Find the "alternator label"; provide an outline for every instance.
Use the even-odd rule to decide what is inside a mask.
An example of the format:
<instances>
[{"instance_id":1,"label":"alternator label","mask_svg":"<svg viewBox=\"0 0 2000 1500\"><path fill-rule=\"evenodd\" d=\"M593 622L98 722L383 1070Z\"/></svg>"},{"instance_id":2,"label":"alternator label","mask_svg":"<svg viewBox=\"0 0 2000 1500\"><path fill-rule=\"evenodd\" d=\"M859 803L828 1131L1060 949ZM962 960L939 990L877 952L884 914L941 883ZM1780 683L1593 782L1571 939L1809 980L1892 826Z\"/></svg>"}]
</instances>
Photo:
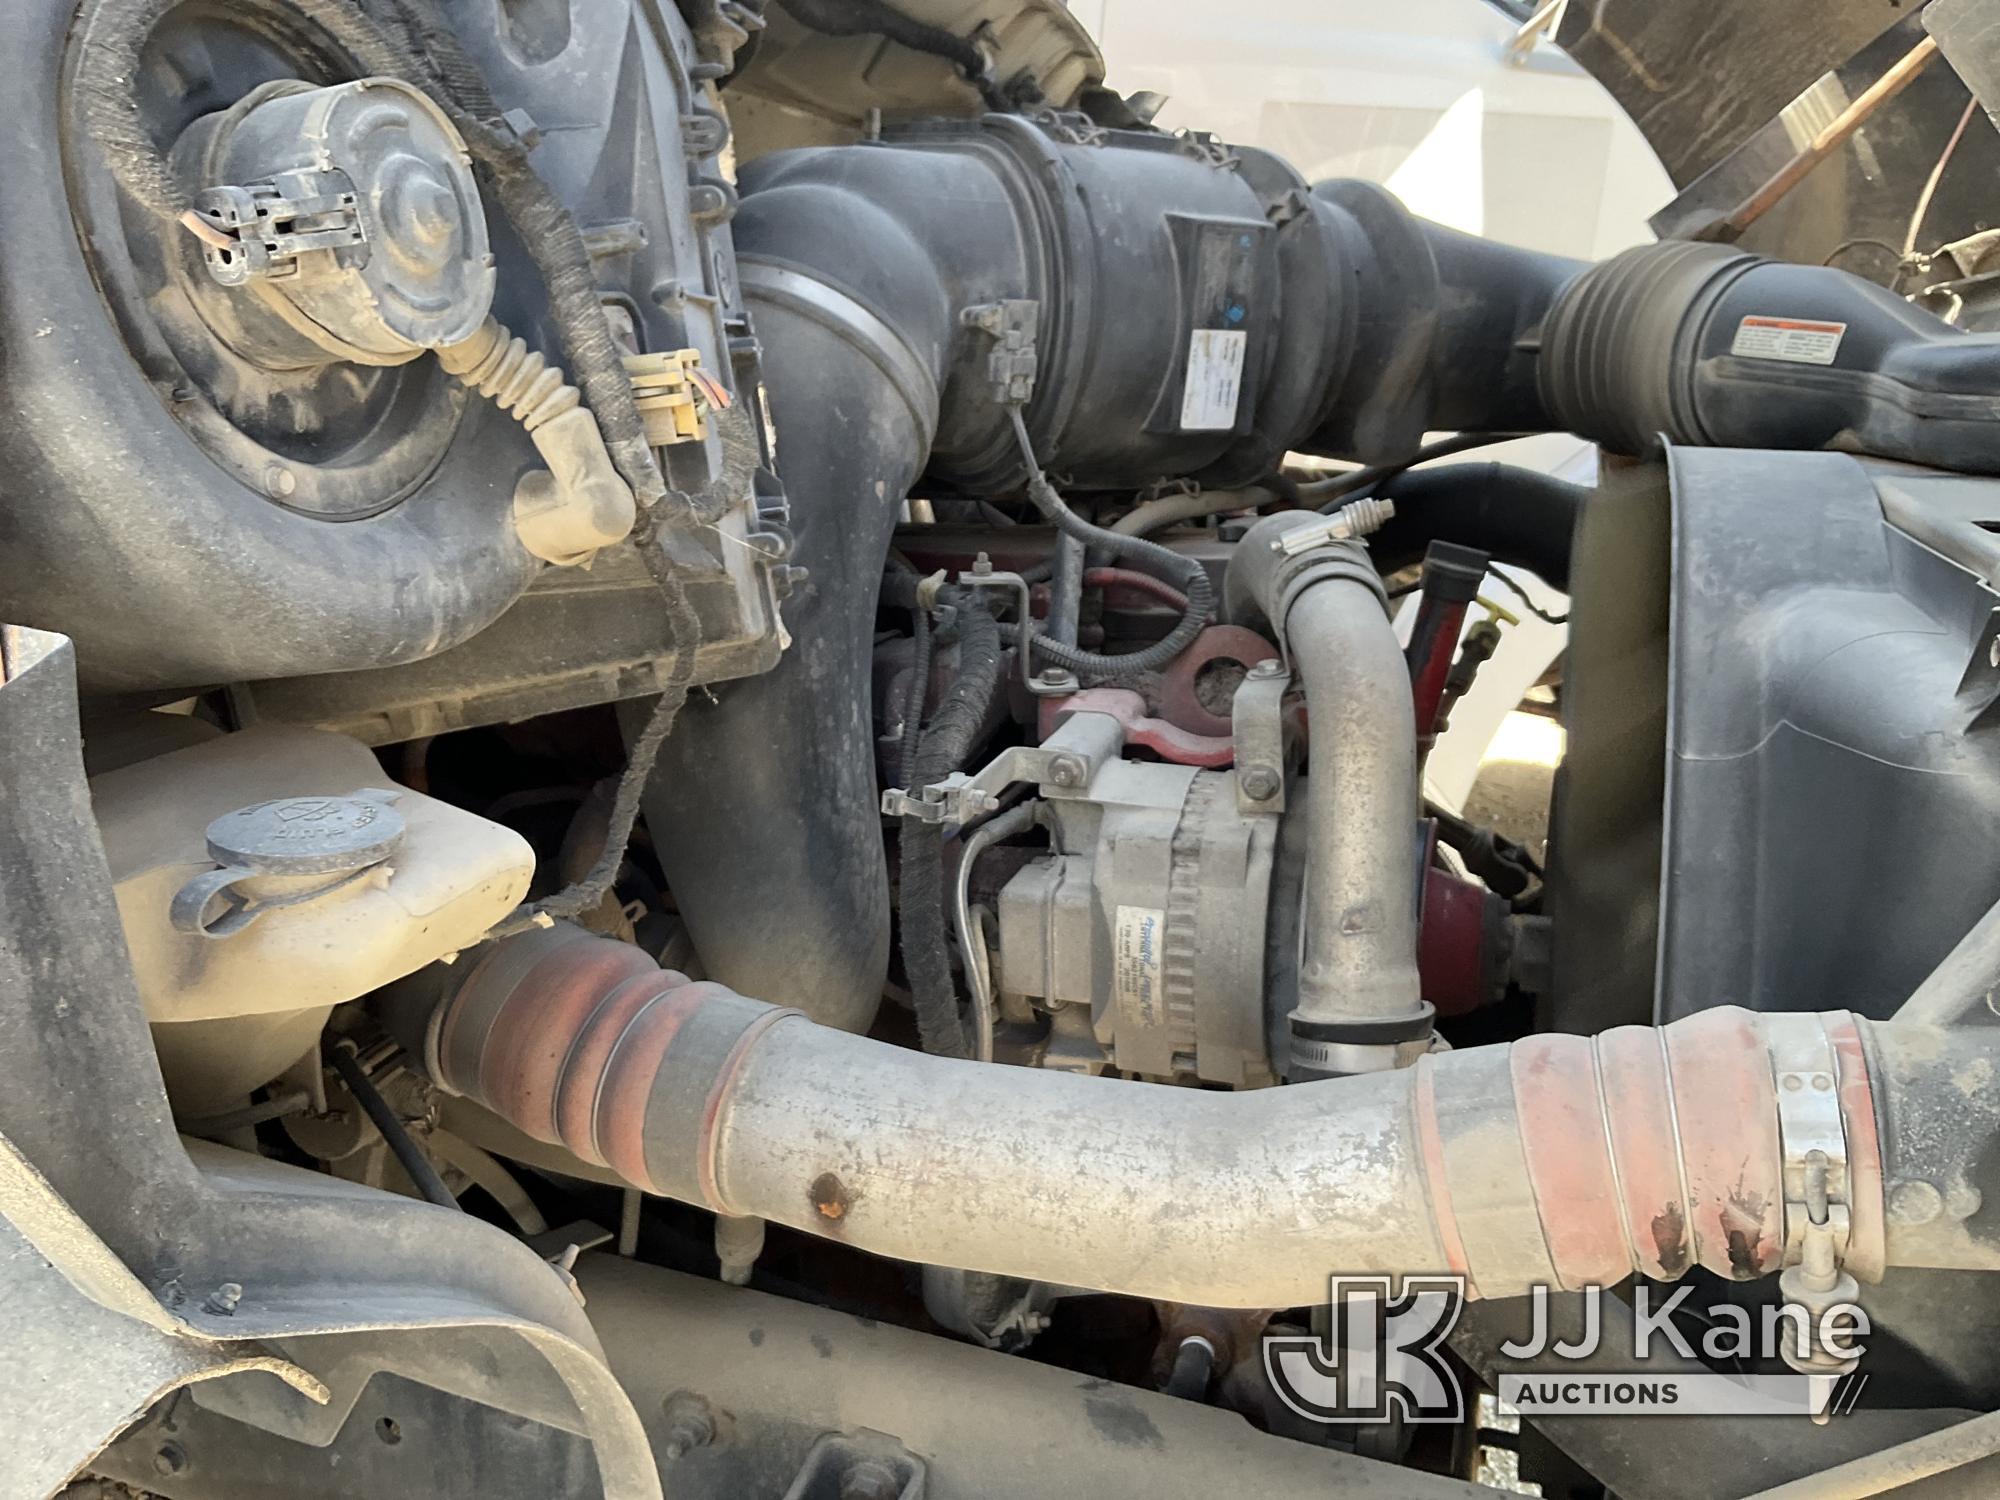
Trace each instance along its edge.
<instances>
[{"instance_id":1,"label":"alternator label","mask_svg":"<svg viewBox=\"0 0 2000 1500\"><path fill-rule=\"evenodd\" d=\"M1741 357L1821 365L1833 365L1847 327L1845 323L1793 319L1765 316L1748 316L1742 319L1731 346L1731 354Z\"/></svg>"},{"instance_id":2,"label":"alternator label","mask_svg":"<svg viewBox=\"0 0 2000 1500\"><path fill-rule=\"evenodd\" d=\"M1164 910L1120 905L1116 908L1114 939L1114 998L1124 1018L1137 1026L1152 1028L1163 1021L1163 947L1165 919Z\"/></svg>"},{"instance_id":3,"label":"alternator label","mask_svg":"<svg viewBox=\"0 0 2000 1500\"><path fill-rule=\"evenodd\" d=\"M1198 329L1191 335L1180 425L1183 431L1226 431L1235 429L1248 341L1246 330Z\"/></svg>"}]
</instances>

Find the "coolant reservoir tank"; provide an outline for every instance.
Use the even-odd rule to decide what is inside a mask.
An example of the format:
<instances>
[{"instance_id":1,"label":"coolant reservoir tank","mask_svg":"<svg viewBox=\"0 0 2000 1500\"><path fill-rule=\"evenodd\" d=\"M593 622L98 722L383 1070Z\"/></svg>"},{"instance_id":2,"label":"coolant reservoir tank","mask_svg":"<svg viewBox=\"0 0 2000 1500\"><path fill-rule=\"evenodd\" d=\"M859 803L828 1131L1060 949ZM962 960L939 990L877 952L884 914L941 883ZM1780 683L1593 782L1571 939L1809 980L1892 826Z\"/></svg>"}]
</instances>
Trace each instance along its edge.
<instances>
[{"instance_id":1,"label":"coolant reservoir tank","mask_svg":"<svg viewBox=\"0 0 2000 1500\"><path fill-rule=\"evenodd\" d=\"M371 750L349 737L317 730L272 727L231 734L94 777L91 789L137 983L178 1112L226 1106L281 1072L309 1048L327 1011L473 944L524 898L535 863L529 844L510 829L388 781Z\"/></svg>"}]
</instances>

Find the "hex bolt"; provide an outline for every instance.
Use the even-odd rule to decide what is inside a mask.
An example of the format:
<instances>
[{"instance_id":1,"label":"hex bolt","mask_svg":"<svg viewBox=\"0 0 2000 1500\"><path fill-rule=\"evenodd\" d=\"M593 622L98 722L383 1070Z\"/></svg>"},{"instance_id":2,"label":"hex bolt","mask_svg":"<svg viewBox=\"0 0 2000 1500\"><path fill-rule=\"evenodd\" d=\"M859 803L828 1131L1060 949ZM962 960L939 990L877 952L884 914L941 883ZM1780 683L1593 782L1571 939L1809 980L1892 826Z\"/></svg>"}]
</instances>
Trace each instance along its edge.
<instances>
[{"instance_id":1,"label":"hex bolt","mask_svg":"<svg viewBox=\"0 0 2000 1500\"><path fill-rule=\"evenodd\" d=\"M1046 776L1049 784L1063 788L1076 788L1084 784L1087 769L1083 761L1074 755L1062 754L1052 758L1047 767Z\"/></svg>"},{"instance_id":2,"label":"hex bolt","mask_svg":"<svg viewBox=\"0 0 2000 1500\"><path fill-rule=\"evenodd\" d=\"M283 464L273 463L268 466L265 472L265 487L268 493L276 498L282 499L291 496L297 489L297 477L293 470Z\"/></svg>"},{"instance_id":3,"label":"hex bolt","mask_svg":"<svg viewBox=\"0 0 2000 1500\"><path fill-rule=\"evenodd\" d=\"M838 1493L841 1500L895 1500L901 1489L893 1472L884 1464L871 1460L862 1460L855 1463L841 1476Z\"/></svg>"},{"instance_id":4,"label":"hex bolt","mask_svg":"<svg viewBox=\"0 0 2000 1500\"><path fill-rule=\"evenodd\" d=\"M1038 680L1047 685L1058 685L1068 680L1069 675L1064 669L1052 667L1043 669L1038 675Z\"/></svg>"},{"instance_id":5,"label":"hex bolt","mask_svg":"<svg viewBox=\"0 0 2000 1500\"><path fill-rule=\"evenodd\" d=\"M203 1311L220 1316L233 1316L243 1296L242 1285L232 1282L225 1282L216 1287L203 1301Z\"/></svg>"},{"instance_id":6,"label":"hex bolt","mask_svg":"<svg viewBox=\"0 0 2000 1500\"><path fill-rule=\"evenodd\" d=\"M170 1441L161 1444L153 1456L153 1467L161 1476L173 1476L184 1472L188 1466L188 1458L184 1449L177 1443Z\"/></svg>"},{"instance_id":7,"label":"hex bolt","mask_svg":"<svg viewBox=\"0 0 2000 1500\"><path fill-rule=\"evenodd\" d=\"M1266 679L1279 675L1283 670L1282 662L1273 656L1255 664L1249 670L1248 675L1253 678Z\"/></svg>"},{"instance_id":8,"label":"hex bolt","mask_svg":"<svg viewBox=\"0 0 2000 1500\"><path fill-rule=\"evenodd\" d=\"M707 1402L699 1396L684 1390L671 1394L664 1403L666 1422L661 1447L662 1455L669 1460L678 1460L695 1449L707 1446L714 1439L716 1430L713 1414Z\"/></svg>"},{"instance_id":9,"label":"hex bolt","mask_svg":"<svg viewBox=\"0 0 2000 1500\"><path fill-rule=\"evenodd\" d=\"M1266 801L1274 797L1279 789L1280 782L1276 771L1265 765L1254 765L1243 769L1239 779L1239 784L1245 796L1255 801Z\"/></svg>"}]
</instances>

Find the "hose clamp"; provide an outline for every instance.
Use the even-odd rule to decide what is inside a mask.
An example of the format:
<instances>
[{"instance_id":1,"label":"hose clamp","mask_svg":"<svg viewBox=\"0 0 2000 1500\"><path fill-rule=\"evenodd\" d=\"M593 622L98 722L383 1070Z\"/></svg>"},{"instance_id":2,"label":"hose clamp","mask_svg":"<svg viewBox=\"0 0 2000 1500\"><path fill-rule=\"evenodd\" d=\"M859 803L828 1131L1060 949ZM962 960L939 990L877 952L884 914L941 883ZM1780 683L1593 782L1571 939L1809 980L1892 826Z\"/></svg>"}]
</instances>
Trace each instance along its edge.
<instances>
[{"instance_id":1,"label":"hose clamp","mask_svg":"<svg viewBox=\"0 0 2000 1500\"><path fill-rule=\"evenodd\" d=\"M1785 1264L1792 1265L1807 1259L1806 1240L1826 1238L1836 1264L1845 1258L1851 1231L1848 1150L1840 1100L1838 1059L1819 1015L1774 1014L1763 1017L1775 1088L1784 1198Z\"/></svg>"}]
</instances>

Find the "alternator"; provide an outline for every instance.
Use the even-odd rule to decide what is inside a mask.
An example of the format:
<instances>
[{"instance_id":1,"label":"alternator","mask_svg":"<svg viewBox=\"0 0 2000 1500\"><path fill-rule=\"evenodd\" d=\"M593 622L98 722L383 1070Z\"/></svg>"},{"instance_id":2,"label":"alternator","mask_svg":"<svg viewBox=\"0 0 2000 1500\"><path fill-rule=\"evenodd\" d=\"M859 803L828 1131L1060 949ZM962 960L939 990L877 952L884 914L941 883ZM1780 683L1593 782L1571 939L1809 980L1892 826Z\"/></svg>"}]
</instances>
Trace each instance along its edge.
<instances>
[{"instance_id":1,"label":"alternator","mask_svg":"<svg viewBox=\"0 0 2000 1500\"><path fill-rule=\"evenodd\" d=\"M1272 1083L1264 1010L1267 923L1280 819L1239 812L1232 773L1111 758L1073 795L1049 797L1045 805L1053 852L1022 869L999 893L1001 993L1028 996L1055 1015L1045 1066L1096 1071L1107 1065L1153 1077L1184 1076L1239 1088Z\"/></svg>"}]
</instances>

